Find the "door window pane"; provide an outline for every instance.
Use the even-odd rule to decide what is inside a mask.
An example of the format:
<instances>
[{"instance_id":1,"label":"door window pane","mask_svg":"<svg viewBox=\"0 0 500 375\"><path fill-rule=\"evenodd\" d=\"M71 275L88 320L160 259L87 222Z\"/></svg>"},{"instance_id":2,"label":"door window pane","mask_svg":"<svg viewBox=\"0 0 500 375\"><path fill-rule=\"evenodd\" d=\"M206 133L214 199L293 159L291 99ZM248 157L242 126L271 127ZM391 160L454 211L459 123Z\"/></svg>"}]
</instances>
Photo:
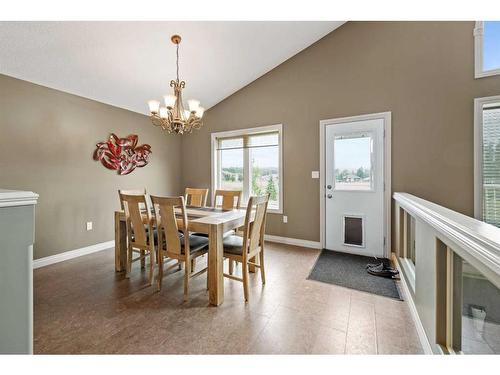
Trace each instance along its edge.
<instances>
[{"instance_id":1,"label":"door window pane","mask_svg":"<svg viewBox=\"0 0 500 375\"><path fill-rule=\"evenodd\" d=\"M500 354L500 290L483 276L484 275L471 265L462 260L462 286L463 294L462 317L462 351L466 354Z\"/></svg>"},{"instance_id":2,"label":"door window pane","mask_svg":"<svg viewBox=\"0 0 500 375\"><path fill-rule=\"evenodd\" d=\"M243 171L243 148L237 149L231 149L219 150L220 154L221 169L220 182L220 189L227 190L243 190L243 182L244 178Z\"/></svg>"},{"instance_id":3,"label":"door window pane","mask_svg":"<svg viewBox=\"0 0 500 375\"><path fill-rule=\"evenodd\" d=\"M334 140L334 184L335 190L373 190L373 185L372 160L373 142L371 135L367 134L359 134L351 136L336 136Z\"/></svg>"}]
</instances>

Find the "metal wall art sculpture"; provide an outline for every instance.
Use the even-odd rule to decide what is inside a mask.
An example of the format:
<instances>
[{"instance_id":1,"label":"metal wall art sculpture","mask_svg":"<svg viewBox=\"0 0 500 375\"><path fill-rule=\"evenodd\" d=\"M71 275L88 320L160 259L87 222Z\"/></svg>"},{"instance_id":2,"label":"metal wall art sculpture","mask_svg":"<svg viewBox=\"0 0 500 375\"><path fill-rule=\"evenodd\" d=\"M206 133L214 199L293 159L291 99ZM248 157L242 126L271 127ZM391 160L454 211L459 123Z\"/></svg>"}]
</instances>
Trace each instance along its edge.
<instances>
[{"instance_id":1,"label":"metal wall art sculpture","mask_svg":"<svg viewBox=\"0 0 500 375\"><path fill-rule=\"evenodd\" d=\"M128 136L125 138L119 138L113 133L111 133L108 140L104 142L100 142L96 144L96 150L94 151L93 158L96 161L100 161L107 169L116 170L119 175L126 175L131 173L137 167L143 167L148 164L151 151L151 146L147 144L137 146L138 140L138 136L133 134Z\"/></svg>"}]
</instances>

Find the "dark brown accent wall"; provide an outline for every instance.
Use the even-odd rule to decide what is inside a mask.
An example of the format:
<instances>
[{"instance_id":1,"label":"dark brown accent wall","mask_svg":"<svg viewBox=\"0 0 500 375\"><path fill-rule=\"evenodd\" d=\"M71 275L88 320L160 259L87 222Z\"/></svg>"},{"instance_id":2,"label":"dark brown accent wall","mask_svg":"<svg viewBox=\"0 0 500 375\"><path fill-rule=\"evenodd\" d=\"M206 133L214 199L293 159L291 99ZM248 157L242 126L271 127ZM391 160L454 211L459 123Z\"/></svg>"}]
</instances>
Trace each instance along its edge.
<instances>
[{"instance_id":1,"label":"dark brown accent wall","mask_svg":"<svg viewBox=\"0 0 500 375\"><path fill-rule=\"evenodd\" d=\"M183 190L181 180L181 141L179 137L165 134L159 129L152 126L147 116L5 76L0 74L0 188L34 191L40 195L36 211L36 233L34 251L34 258L40 258L114 239L113 211L119 208L117 189L146 187L149 192L157 194L178 194ZM143 168L138 168L128 176L119 176L92 159L95 144L106 139L112 131L122 137L132 133L139 135L139 143L149 143L152 147L151 162ZM86 231L86 221L93 221L93 231Z\"/></svg>"},{"instance_id":2,"label":"dark brown accent wall","mask_svg":"<svg viewBox=\"0 0 500 375\"><path fill-rule=\"evenodd\" d=\"M288 217L288 224L283 224L281 215L270 214L268 220L268 234L319 241L319 180L311 179L311 171L319 169L319 120L387 111L392 111L392 190L408 192L466 214L473 215L473 98L500 94L500 76L474 79L474 65L473 22L349 22L207 111L204 128L182 139L183 156L182 165L184 185L206 187L210 186L210 132L282 123L284 144L284 212Z\"/></svg>"}]
</instances>

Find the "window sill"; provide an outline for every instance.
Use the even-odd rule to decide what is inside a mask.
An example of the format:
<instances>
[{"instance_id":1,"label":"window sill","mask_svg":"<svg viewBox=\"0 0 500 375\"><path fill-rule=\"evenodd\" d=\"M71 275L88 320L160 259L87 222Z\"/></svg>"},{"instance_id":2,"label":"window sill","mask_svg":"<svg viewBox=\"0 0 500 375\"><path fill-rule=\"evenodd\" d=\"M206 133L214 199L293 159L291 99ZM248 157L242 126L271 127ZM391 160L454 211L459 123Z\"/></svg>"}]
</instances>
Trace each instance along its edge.
<instances>
[{"instance_id":1,"label":"window sill","mask_svg":"<svg viewBox=\"0 0 500 375\"><path fill-rule=\"evenodd\" d=\"M482 71L476 72L475 75L475 79L477 79L491 76L495 76L500 75L500 69L493 69L495 70Z\"/></svg>"}]
</instances>

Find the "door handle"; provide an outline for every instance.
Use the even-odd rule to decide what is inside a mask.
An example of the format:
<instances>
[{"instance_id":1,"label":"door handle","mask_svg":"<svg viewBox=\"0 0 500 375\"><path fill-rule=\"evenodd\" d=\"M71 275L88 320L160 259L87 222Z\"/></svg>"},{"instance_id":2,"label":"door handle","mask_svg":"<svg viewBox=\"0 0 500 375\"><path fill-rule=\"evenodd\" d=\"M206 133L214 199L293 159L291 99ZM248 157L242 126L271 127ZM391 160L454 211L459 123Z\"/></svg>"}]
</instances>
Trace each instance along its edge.
<instances>
[{"instance_id":1,"label":"door handle","mask_svg":"<svg viewBox=\"0 0 500 375\"><path fill-rule=\"evenodd\" d=\"M332 187L332 185L327 185L327 189L331 189Z\"/></svg>"},{"instance_id":2,"label":"door handle","mask_svg":"<svg viewBox=\"0 0 500 375\"><path fill-rule=\"evenodd\" d=\"M332 194L328 194L327 197L329 199L333 198L332 197Z\"/></svg>"}]
</instances>

